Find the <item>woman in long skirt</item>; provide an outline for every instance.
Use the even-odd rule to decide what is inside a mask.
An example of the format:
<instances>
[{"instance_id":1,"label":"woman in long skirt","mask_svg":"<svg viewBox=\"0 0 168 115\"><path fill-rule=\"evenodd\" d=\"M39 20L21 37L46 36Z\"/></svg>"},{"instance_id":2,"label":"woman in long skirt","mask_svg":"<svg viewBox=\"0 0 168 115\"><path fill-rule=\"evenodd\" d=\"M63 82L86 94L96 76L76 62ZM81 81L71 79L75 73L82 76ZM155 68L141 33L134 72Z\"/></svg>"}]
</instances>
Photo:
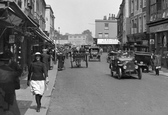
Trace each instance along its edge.
<instances>
[{"instance_id":1,"label":"woman in long skirt","mask_svg":"<svg viewBox=\"0 0 168 115\"><path fill-rule=\"evenodd\" d=\"M42 61L42 56L40 52L36 52L35 54L35 58L33 62L33 64L32 62L29 68L28 79L27 83L28 87L30 85L31 92L32 92L34 96L35 94L35 99L37 104L37 108L36 111L39 112L40 112L41 104L41 99L44 93L46 84L47 83L49 82L48 77L47 69L45 65Z\"/></svg>"}]
</instances>

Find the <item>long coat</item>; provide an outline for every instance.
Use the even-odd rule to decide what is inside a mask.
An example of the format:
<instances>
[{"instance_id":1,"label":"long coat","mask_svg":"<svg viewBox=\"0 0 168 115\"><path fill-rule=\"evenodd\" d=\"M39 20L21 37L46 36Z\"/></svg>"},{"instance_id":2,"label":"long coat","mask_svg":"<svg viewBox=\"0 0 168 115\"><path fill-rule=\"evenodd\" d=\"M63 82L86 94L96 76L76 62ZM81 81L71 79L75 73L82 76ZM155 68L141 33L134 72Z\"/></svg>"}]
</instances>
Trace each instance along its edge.
<instances>
[{"instance_id":1,"label":"long coat","mask_svg":"<svg viewBox=\"0 0 168 115\"><path fill-rule=\"evenodd\" d=\"M49 55L45 53L42 54L43 58L43 62L46 66L48 72L49 69L50 63L50 55Z\"/></svg>"}]
</instances>

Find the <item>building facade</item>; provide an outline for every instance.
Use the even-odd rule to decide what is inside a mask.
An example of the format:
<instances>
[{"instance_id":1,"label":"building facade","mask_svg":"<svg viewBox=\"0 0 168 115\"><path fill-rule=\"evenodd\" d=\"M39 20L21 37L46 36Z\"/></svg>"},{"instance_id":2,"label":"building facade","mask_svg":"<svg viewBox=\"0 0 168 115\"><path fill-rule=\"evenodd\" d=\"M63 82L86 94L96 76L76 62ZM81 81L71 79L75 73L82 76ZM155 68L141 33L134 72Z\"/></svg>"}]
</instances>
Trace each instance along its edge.
<instances>
[{"instance_id":1,"label":"building facade","mask_svg":"<svg viewBox=\"0 0 168 115\"><path fill-rule=\"evenodd\" d=\"M128 44L131 45L138 45L146 47L149 46L149 41L147 31L147 27L146 23L147 15L146 4L146 0L129 0L129 9L130 7L129 11L130 13L129 15L131 27L130 25L130 35L127 35ZM146 49L149 50L149 48ZM135 50L137 50L136 48Z\"/></svg>"},{"instance_id":2,"label":"building facade","mask_svg":"<svg viewBox=\"0 0 168 115\"><path fill-rule=\"evenodd\" d=\"M87 45L87 35L81 34L69 34L68 37L68 42L71 44L76 46Z\"/></svg>"},{"instance_id":3,"label":"building facade","mask_svg":"<svg viewBox=\"0 0 168 115\"><path fill-rule=\"evenodd\" d=\"M98 42L99 40L100 39L104 39L106 42L106 40L109 41L106 39L117 39L117 22L116 18L114 14L110 15L110 13L108 19L107 18L105 15L103 19L96 19L95 22L95 36L97 39ZM105 44L99 44L97 41L97 45L98 45L104 49L104 51L107 51L107 47L111 47L113 45L108 43L108 42Z\"/></svg>"},{"instance_id":4,"label":"building facade","mask_svg":"<svg viewBox=\"0 0 168 115\"><path fill-rule=\"evenodd\" d=\"M162 57L161 62L162 60L162 66L167 67L166 62L165 56L166 56L168 48L168 0L147 0L148 10L147 10L149 15L148 17L147 24L149 28L148 27L148 32L150 35L150 45L151 51L153 51L157 54L163 55L160 57Z\"/></svg>"},{"instance_id":5,"label":"building facade","mask_svg":"<svg viewBox=\"0 0 168 115\"><path fill-rule=\"evenodd\" d=\"M54 22L55 18L54 13L50 5L47 5L46 8L45 14L46 26L45 30L49 35L49 39L50 37L53 41L54 39L54 30L55 30L54 26Z\"/></svg>"},{"instance_id":6,"label":"building facade","mask_svg":"<svg viewBox=\"0 0 168 115\"><path fill-rule=\"evenodd\" d=\"M127 42L128 41L127 36L128 35L130 34L130 25L129 21L130 23L129 14L129 5L130 7L129 2L129 0L123 0L120 6L120 7L117 17L117 36L121 44L121 46L124 46Z\"/></svg>"},{"instance_id":7,"label":"building facade","mask_svg":"<svg viewBox=\"0 0 168 115\"><path fill-rule=\"evenodd\" d=\"M26 70L32 60L31 59L32 54L36 52L37 51L41 51L43 46L47 43L49 44L53 44L52 42L43 31L45 28L45 17L45 0L38 4L44 5L44 6L39 6L35 3L39 2L35 0L12 0L8 1L4 0L1 0L0 5L0 22L1 26L0 31L0 63L10 57L9 55L9 51L14 56L14 60L24 69L22 70ZM42 11L41 19L37 14L40 12L37 12L37 7L42 8L38 11ZM38 20L41 20L41 22L33 19L37 19L38 18Z\"/></svg>"}]
</instances>

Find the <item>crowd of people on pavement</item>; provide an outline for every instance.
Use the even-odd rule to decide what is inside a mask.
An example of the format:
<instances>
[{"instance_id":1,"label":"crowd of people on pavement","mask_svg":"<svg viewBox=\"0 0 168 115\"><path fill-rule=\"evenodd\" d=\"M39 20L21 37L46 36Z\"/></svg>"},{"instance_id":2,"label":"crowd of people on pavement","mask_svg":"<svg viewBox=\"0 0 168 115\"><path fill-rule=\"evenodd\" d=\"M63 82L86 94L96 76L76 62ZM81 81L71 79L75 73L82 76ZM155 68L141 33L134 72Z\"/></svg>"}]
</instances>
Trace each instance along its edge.
<instances>
[{"instance_id":1,"label":"crowd of people on pavement","mask_svg":"<svg viewBox=\"0 0 168 115\"><path fill-rule=\"evenodd\" d=\"M20 89L20 77L22 76L23 70L19 64L18 64L14 58L14 55L9 51L4 53L4 54L6 58L1 59L0 68L0 115L20 115L20 111L18 106L17 104L15 91ZM41 100L44 93L47 88L49 81L48 71L52 69L53 69L54 64L56 64L56 54L55 49L49 49L45 48L40 52L35 52L32 56L31 62L28 68L28 71L27 84L30 88L31 91L34 96L35 94L35 98L37 105L36 111L39 112L40 112L41 104Z\"/></svg>"}]
</instances>

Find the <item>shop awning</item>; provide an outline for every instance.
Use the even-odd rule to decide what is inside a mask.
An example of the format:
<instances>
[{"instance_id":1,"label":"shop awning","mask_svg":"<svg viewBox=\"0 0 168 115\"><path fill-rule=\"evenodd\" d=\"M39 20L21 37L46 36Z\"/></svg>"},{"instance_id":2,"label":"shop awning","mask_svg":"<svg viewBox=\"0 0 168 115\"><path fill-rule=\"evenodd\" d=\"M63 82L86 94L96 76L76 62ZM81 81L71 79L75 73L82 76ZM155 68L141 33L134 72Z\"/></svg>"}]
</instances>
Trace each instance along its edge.
<instances>
[{"instance_id":1,"label":"shop awning","mask_svg":"<svg viewBox=\"0 0 168 115\"><path fill-rule=\"evenodd\" d=\"M0 20L10 23L12 25L18 26L22 24L26 24L26 26L31 27L37 27L37 24L34 23L21 9L15 2L3 1L1 2L0 3Z\"/></svg>"},{"instance_id":2,"label":"shop awning","mask_svg":"<svg viewBox=\"0 0 168 115\"><path fill-rule=\"evenodd\" d=\"M53 44L54 44L53 40L52 40L45 34L41 28L38 28L34 29L35 34L39 36L41 38L47 41L48 42L52 43Z\"/></svg>"}]
</instances>

